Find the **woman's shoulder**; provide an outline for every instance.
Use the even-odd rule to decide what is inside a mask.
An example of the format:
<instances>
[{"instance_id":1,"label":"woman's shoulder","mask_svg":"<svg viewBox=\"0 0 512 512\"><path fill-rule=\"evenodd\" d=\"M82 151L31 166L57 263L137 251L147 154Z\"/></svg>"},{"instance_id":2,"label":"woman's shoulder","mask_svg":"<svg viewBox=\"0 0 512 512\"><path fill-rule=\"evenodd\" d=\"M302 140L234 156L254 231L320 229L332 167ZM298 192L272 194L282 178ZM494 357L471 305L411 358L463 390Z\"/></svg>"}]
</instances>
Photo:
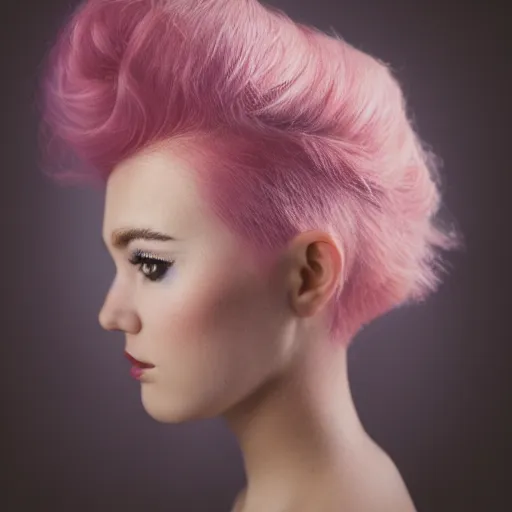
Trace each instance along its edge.
<instances>
[{"instance_id":1,"label":"woman's shoulder","mask_svg":"<svg viewBox=\"0 0 512 512\"><path fill-rule=\"evenodd\" d=\"M301 498L299 506L301 511L328 512L337 512L341 510L349 512L373 512L377 509L381 512L417 512L406 485L396 465L390 456L381 448L377 444L369 443L363 453L356 457L356 461L340 472L334 472L325 479L323 484L308 492L308 496ZM230 512L242 512L245 502L247 489L243 488L237 495Z\"/></svg>"},{"instance_id":2,"label":"woman's shoulder","mask_svg":"<svg viewBox=\"0 0 512 512\"><path fill-rule=\"evenodd\" d=\"M359 469L362 473L353 483L356 491L353 495L356 501L360 496L367 504L360 510L379 510L385 512L417 512L414 504L404 480L397 466L391 457L380 447L376 444L373 444L366 459ZM371 508L376 505L378 508Z\"/></svg>"}]
</instances>

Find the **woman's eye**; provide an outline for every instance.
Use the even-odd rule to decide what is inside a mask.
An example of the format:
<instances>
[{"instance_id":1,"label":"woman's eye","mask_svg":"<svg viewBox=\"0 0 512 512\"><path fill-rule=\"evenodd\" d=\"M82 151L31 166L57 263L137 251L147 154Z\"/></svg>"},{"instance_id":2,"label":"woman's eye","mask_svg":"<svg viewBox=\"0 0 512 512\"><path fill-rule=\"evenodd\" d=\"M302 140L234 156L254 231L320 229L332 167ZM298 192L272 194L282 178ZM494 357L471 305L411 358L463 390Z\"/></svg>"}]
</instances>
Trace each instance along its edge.
<instances>
[{"instance_id":1,"label":"woman's eye","mask_svg":"<svg viewBox=\"0 0 512 512\"><path fill-rule=\"evenodd\" d=\"M139 265L139 269L144 276L149 280L154 282L159 281L164 278L169 268L173 263L145 257L142 257L137 255L130 259L130 263L134 265Z\"/></svg>"},{"instance_id":2,"label":"woman's eye","mask_svg":"<svg viewBox=\"0 0 512 512\"><path fill-rule=\"evenodd\" d=\"M149 279L152 281L157 281L163 278L167 272L170 264L162 262L155 260L146 260L141 263L140 268L141 272Z\"/></svg>"}]
</instances>

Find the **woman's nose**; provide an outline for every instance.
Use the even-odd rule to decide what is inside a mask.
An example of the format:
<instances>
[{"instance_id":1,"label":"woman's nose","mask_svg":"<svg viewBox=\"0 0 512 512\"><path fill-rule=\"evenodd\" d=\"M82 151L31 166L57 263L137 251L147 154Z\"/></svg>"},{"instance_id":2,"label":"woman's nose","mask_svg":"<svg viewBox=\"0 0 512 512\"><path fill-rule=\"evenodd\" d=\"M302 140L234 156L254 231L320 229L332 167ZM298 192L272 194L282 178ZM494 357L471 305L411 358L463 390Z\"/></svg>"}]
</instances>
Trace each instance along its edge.
<instances>
[{"instance_id":1,"label":"woman's nose","mask_svg":"<svg viewBox=\"0 0 512 512\"><path fill-rule=\"evenodd\" d=\"M120 331L133 333L140 329L140 321L135 311L116 297L112 290L110 290L100 311L98 317L98 321L102 328L108 331Z\"/></svg>"}]
</instances>

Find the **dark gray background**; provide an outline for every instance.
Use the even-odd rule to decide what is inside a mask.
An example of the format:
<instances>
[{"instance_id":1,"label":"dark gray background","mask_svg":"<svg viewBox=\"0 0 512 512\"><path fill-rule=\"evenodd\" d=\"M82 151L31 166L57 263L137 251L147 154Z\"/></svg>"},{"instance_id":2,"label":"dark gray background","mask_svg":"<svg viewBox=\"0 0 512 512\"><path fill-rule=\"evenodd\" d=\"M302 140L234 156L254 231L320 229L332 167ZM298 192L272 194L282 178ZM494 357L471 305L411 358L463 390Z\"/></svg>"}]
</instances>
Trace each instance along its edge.
<instances>
[{"instance_id":1,"label":"dark gray background","mask_svg":"<svg viewBox=\"0 0 512 512\"><path fill-rule=\"evenodd\" d=\"M444 160L445 203L466 236L466 252L448 255L452 269L438 293L423 305L392 312L360 333L350 351L350 375L356 404L369 433L394 457L420 512L512 511L508 489L512 483L509 461L511 426L511 344L505 298L510 288L510 108L510 7L493 2L374 0L332 1L326 0L277 0L267 2L282 8L293 17L327 30L332 26L352 43L397 68L422 136ZM235 441L220 419L177 425L161 425L150 419L140 405L139 384L129 377L122 333L105 333L97 323L97 314L116 270L100 243L104 196L89 190L61 189L44 179L37 167L35 85L40 63L67 9L77 2L16 0L1 6L2 133L1 184L2 325L1 426L2 511L103 512L132 511L229 512L234 496L244 483L242 459Z\"/></svg>"}]
</instances>

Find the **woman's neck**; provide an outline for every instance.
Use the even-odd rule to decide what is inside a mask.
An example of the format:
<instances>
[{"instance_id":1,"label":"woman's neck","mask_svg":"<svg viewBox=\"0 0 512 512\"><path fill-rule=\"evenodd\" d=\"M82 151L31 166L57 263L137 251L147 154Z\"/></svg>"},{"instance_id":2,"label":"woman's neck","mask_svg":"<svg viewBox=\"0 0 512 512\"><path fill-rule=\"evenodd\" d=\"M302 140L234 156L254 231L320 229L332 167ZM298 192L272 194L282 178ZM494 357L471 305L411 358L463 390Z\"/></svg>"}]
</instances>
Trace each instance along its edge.
<instances>
[{"instance_id":1,"label":"woman's neck","mask_svg":"<svg viewBox=\"0 0 512 512\"><path fill-rule=\"evenodd\" d=\"M316 491L320 492L333 475L341 475L353 466L370 442L358 417L351 395L347 375L346 347L315 341L303 345L299 355L282 373L266 383L242 403L238 404L224 415L229 426L237 437L243 455L247 479L247 487L243 495L245 504L250 503L255 510L286 510L302 496L311 497Z\"/></svg>"}]
</instances>

